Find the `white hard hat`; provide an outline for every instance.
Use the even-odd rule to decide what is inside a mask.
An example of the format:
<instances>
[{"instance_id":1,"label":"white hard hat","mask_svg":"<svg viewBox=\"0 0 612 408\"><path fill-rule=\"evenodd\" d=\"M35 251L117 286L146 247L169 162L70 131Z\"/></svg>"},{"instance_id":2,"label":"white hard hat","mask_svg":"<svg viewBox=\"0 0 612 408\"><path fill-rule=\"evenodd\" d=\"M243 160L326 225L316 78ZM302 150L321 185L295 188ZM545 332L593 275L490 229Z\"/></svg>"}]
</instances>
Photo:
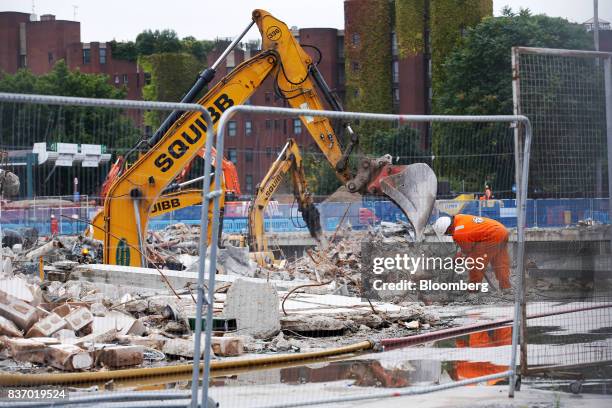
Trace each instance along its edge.
<instances>
[{"instance_id":1,"label":"white hard hat","mask_svg":"<svg viewBox=\"0 0 612 408\"><path fill-rule=\"evenodd\" d=\"M451 218L447 216L442 216L437 219L433 225L433 229L438 236L443 236L451 224Z\"/></svg>"}]
</instances>

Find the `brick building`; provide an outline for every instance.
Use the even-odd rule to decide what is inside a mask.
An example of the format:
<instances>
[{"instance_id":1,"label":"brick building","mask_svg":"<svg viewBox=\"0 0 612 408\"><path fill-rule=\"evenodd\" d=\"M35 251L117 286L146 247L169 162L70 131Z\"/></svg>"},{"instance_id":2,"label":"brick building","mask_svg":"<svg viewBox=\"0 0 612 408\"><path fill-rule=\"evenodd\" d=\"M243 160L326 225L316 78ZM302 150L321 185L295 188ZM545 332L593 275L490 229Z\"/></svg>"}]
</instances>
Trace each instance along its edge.
<instances>
[{"instance_id":1,"label":"brick building","mask_svg":"<svg viewBox=\"0 0 612 408\"><path fill-rule=\"evenodd\" d=\"M85 43L81 42L80 29L80 23L75 21L57 20L51 14L41 15L39 20L33 15L27 13L13 12L0 12L0 70L12 74L20 68L27 68L35 74L39 75L49 72L58 60L63 59L71 69L77 69L85 73L101 73L109 76L109 81L117 87L126 86L128 91L127 98L132 99L141 99L144 82L144 77L135 62L113 59L112 50L108 44L97 42Z\"/></svg>"}]
</instances>

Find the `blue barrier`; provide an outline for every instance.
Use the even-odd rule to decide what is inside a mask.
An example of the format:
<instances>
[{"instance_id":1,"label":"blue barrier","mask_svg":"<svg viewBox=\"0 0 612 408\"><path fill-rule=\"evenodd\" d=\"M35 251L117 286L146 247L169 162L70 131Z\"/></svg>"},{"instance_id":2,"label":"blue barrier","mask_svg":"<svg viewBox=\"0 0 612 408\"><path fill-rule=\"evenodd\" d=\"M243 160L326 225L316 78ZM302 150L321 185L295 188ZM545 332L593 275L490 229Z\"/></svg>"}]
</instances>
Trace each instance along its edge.
<instances>
[{"instance_id":1,"label":"blue barrier","mask_svg":"<svg viewBox=\"0 0 612 408\"><path fill-rule=\"evenodd\" d=\"M609 224L609 201L606 197L594 199L547 199L527 200L527 227L562 227L568 225L575 225L579 220L591 219L597 222ZM318 205L321 216L321 227L327 231L334 231L342 219L354 229L362 229L373 223L407 221L400 209L390 200L365 198L361 202L343 203L322 203ZM91 219L98 209L94 208L65 207L60 208L3 209L0 220L2 228L15 229L23 227L36 227L41 235L50 235L50 217L53 213L59 218L61 234L75 234L87 228L86 223L70 221L60 215ZM458 202L459 212L491 218L499 221L509 228L516 228L516 202L513 198L508 200L470 201ZM265 227L267 231L284 232L307 231L304 223L294 205L287 204L276 204L272 214L268 214L265 219ZM179 222L191 225L199 225L201 206L194 206L186 208L151 219L149 225L151 230L158 230ZM243 233L247 231L246 205L242 202L230 203L226 207L226 214L223 225L223 231L230 233ZM431 222L444 213L436 210L432 213ZM361 212L365 210L366 218Z\"/></svg>"}]
</instances>

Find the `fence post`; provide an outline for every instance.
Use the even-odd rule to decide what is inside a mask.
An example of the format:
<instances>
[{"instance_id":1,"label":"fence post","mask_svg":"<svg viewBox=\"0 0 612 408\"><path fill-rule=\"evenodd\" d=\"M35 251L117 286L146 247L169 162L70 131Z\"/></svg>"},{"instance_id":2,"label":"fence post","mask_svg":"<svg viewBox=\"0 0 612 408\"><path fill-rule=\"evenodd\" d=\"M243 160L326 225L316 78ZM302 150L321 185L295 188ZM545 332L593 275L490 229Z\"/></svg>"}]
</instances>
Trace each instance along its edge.
<instances>
[{"instance_id":1,"label":"fence post","mask_svg":"<svg viewBox=\"0 0 612 408\"><path fill-rule=\"evenodd\" d=\"M609 56L604 59L604 72L605 94L606 119L607 147L608 177L608 191L609 201L608 208L609 220L612 220L612 56ZM611 237L611 249L612 247L612 235Z\"/></svg>"}]
</instances>

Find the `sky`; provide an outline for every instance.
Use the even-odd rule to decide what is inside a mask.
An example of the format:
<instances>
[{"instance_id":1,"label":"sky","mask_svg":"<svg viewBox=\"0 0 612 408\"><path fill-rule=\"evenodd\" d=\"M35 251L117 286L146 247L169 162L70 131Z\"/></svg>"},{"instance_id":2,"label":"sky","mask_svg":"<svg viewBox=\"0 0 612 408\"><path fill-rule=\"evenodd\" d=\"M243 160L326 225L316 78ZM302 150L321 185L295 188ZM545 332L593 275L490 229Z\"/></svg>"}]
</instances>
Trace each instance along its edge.
<instances>
[{"instance_id":1,"label":"sky","mask_svg":"<svg viewBox=\"0 0 612 408\"><path fill-rule=\"evenodd\" d=\"M71 20L75 19L81 22L81 33L83 42L116 40L122 41L135 39L136 35L146 29L163 29L167 28L175 30L181 38L190 35L200 39L214 39L218 37L235 37L248 25L253 8L262 8L285 22L288 26L343 28L343 0L310 0L306 1L286 0L225 0L221 1L199 0L44 0L0 0L0 11L17 11L31 13L34 5L35 14L55 14L57 19ZM583 22L593 16L593 0L494 0L494 14L498 15L506 4L518 12L518 8L529 8L534 13L543 13L551 16L562 17L574 22ZM612 0L599 0L599 17L612 22ZM256 28L252 28L245 39L255 39L260 38Z\"/></svg>"}]
</instances>

